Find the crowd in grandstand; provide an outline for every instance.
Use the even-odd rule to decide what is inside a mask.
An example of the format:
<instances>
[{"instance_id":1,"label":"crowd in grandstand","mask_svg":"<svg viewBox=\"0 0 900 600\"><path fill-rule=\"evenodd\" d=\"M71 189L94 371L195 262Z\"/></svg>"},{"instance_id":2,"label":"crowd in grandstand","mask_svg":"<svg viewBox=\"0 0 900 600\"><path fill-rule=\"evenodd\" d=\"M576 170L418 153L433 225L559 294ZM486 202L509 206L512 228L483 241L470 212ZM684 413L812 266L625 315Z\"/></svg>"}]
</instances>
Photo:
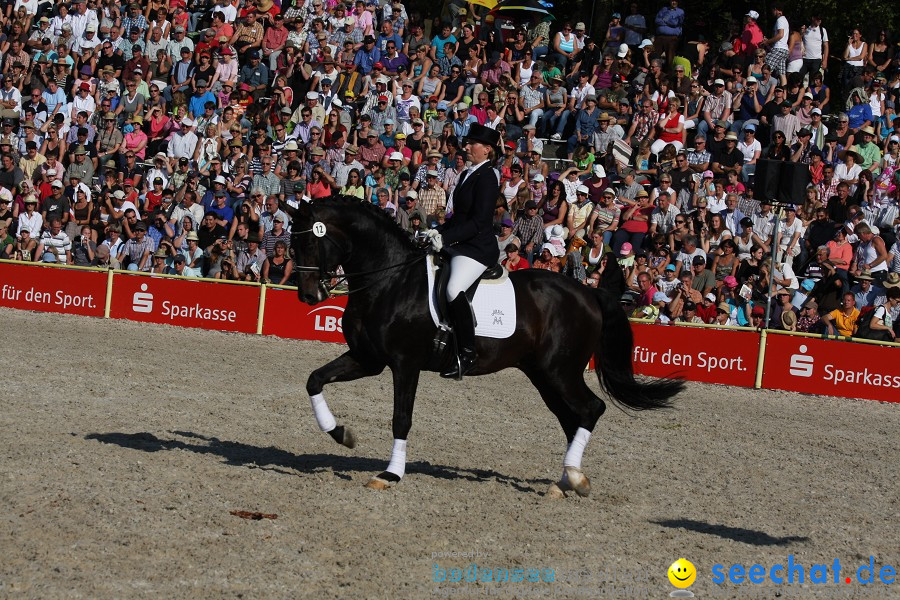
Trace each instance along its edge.
<instances>
[{"instance_id":1,"label":"crowd in grandstand","mask_svg":"<svg viewBox=\"0 0 900 600\"><path fill-rule=\"evenodd\" d=\"M900 215L898 209L900 141L900 54L888 32L855 30L847 43L832 40L818 15L785 15L777 1L767 16L750 9L739 24L689 40L678 0L644 13L636 2L588 33L584 22L511 19L461 0L450 0L439 16L414 14L401 2L314 0L218 0L187 3L183 0L3 2L0 53L0 258L282 284L294 282L289 217L278 205L343 195L381 206L412 234L439 226L452 215L453 190L467 163L461 146L473 122L497 130L502 140L495 164L500 186L495 222L502 263L509 269L550 269L597 287L615 266L626 278L622 304L638 318L860 335L858 320L870 337L892 340L900 330ZM757 167L769 161L790 162L808 187L787 205L758 193ZM826 310L822 298L830 293L839 300Z\"/></svg>"}]
</instances>

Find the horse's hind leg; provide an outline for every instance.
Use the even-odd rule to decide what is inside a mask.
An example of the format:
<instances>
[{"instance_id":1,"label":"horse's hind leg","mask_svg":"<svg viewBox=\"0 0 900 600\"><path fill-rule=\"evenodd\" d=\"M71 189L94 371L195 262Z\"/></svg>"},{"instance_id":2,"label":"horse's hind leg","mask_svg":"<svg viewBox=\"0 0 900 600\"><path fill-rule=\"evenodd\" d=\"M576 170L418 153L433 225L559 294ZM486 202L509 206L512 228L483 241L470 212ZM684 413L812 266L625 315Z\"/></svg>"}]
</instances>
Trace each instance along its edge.
<instances>
[{"instance_id":1,"label":"horse's hind leg","mask_svg":"<svg viewBox=\"0 0 900 600\"><path fill-rule=\"evenodd\" d=\"M590 494L590 480L582 473L581 464L583 453L596 423L605 410L605 403L587 387L581 372L551 375L543 371L529 370L526 374L538 390L549 409L556 415L565 433L568 444L563 466L563 473L559 482L551 485L547 495L555 498L564 497L566 491L574 491L582 497Z\"/></svg>"},{"instance_id":2,"label":"horse's hind leg","mask_svg":"<svg viewBox=\"0 0 900 600\"><path fill-rule=\"evenodd\" d=\"M317 369L310 374L306 387L317 423L322 431L329 433L334 440L349 448L353 448L356 442L355 437L349 427L338 425L326 402L322 393L324 385L328 383L352 381L360 378L377 375L385 368L384 364L368 362L360 362L348 351L336 359Z\"/></svg>"}]
</instances>

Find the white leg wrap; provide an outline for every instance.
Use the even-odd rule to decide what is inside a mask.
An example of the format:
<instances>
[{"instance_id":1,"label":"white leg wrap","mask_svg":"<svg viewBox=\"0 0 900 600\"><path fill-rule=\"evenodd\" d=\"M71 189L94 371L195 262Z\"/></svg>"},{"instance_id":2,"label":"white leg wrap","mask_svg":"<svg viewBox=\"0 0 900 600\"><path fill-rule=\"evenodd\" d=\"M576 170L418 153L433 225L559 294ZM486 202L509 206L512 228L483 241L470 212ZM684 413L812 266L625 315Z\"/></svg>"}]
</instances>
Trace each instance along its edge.
<instances>
[{"instance_id":1,"label":"white leg wrap","mask_svg":"<svg viewBox=\"0 0 900 600\"><path fill-rule=\"evenodd\" d=\"M585 448L590 438L591 432L583 428L578 428L572 442L569 446L564 459L564 467L574 467L580 469L583 455Z\"/></svg>"},{"instance_id":2,"label":"white leg wrap","mask_svg":"<svg viewBox=\"0 0 900 600\"><path fill-rule=\"evenodd\" d=\"M311 405L315 415L316 420L320 428L324 432L328 432L332 430L336 427L336 421L325 400L322 393L310 396Z\"/></svg>"},{"instance_id":3,"label":"white leg wrap","mask_svg":"<svg viewBox=\"0 0 900 600\"><path fill-rule=\"evenodd\" d=\"M387 471L396 475L401 478L404 476L405 472L407 440L396 439L395 438L390 462L386 470Z\"/></svg>"}]
</instances>

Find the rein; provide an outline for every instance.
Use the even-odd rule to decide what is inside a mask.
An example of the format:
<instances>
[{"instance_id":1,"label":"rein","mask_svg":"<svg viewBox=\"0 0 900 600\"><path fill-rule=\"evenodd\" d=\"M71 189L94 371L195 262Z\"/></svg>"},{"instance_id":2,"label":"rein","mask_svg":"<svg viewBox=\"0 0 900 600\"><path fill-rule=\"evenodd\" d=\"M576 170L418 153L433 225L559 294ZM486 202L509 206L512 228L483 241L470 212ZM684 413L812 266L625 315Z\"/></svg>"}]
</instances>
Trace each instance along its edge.
<instances>
[{"instance_id":1,"label":"rein","mask_svg":"<svg viewBox=\"0 0 900 600\"><path fill-rule=\"evenodd\" d=\"M305 235L311 233L317 237L317 243L320 257L318 266L300 266L295 264L294 271L307 272L314 272L319 274L319 284L330 297L333 291L340 283L354 277L361 277L408 267L424 260L428 254L423 253L406 261L371 270L348 273L339 273L335 271L326 271L321 261L322 249L322 240L326 240L335 245L342 255L346 252L344 248L333 238L326 231L320 235L317 231L314 223L313 228L297 232L292 232L290 237ZM348 292L345 295L362 291L374 285L377 281ZM338 281L332 285L331 280Z\"/></svg>"}]
</instances>

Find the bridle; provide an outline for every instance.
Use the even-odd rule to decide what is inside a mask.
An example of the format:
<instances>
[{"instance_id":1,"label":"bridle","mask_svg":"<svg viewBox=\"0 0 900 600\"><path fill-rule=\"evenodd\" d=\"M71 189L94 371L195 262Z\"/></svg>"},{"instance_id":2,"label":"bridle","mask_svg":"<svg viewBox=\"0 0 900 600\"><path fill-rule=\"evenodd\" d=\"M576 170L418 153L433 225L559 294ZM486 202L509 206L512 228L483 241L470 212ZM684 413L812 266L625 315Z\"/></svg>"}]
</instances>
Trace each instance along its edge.
<instances>
[{"instance_id":1,"label":"bridle","mask_svg":"<svg viewBox=\"0 0 900 600\"><path fill-rule=\"evenodd\" d=\"M295 264L294 271L318 273L318 281L319 287L329 297L333 296L333 291L341 282L348 281L353 277L362 277L408 267L425 259L427 254L423 252L409 260L375 269L351 273L340 273L336 271L327 271L322 261L323 251L323 241L328 241L336 247L342 256L347 254L347 250L335 239L328 232L324 224L315 219L314 208L310 202L309 206L313 223L311 228L300 231L292 231L290 235L292 239L291 252L293 256L293 240L304 235L312 234L317 238L316 242L319 258L317 266L301 266ZM364 286L345 293L345 295L362 291L374 285L378 280Z\"/></svg>"}]
</instances>

